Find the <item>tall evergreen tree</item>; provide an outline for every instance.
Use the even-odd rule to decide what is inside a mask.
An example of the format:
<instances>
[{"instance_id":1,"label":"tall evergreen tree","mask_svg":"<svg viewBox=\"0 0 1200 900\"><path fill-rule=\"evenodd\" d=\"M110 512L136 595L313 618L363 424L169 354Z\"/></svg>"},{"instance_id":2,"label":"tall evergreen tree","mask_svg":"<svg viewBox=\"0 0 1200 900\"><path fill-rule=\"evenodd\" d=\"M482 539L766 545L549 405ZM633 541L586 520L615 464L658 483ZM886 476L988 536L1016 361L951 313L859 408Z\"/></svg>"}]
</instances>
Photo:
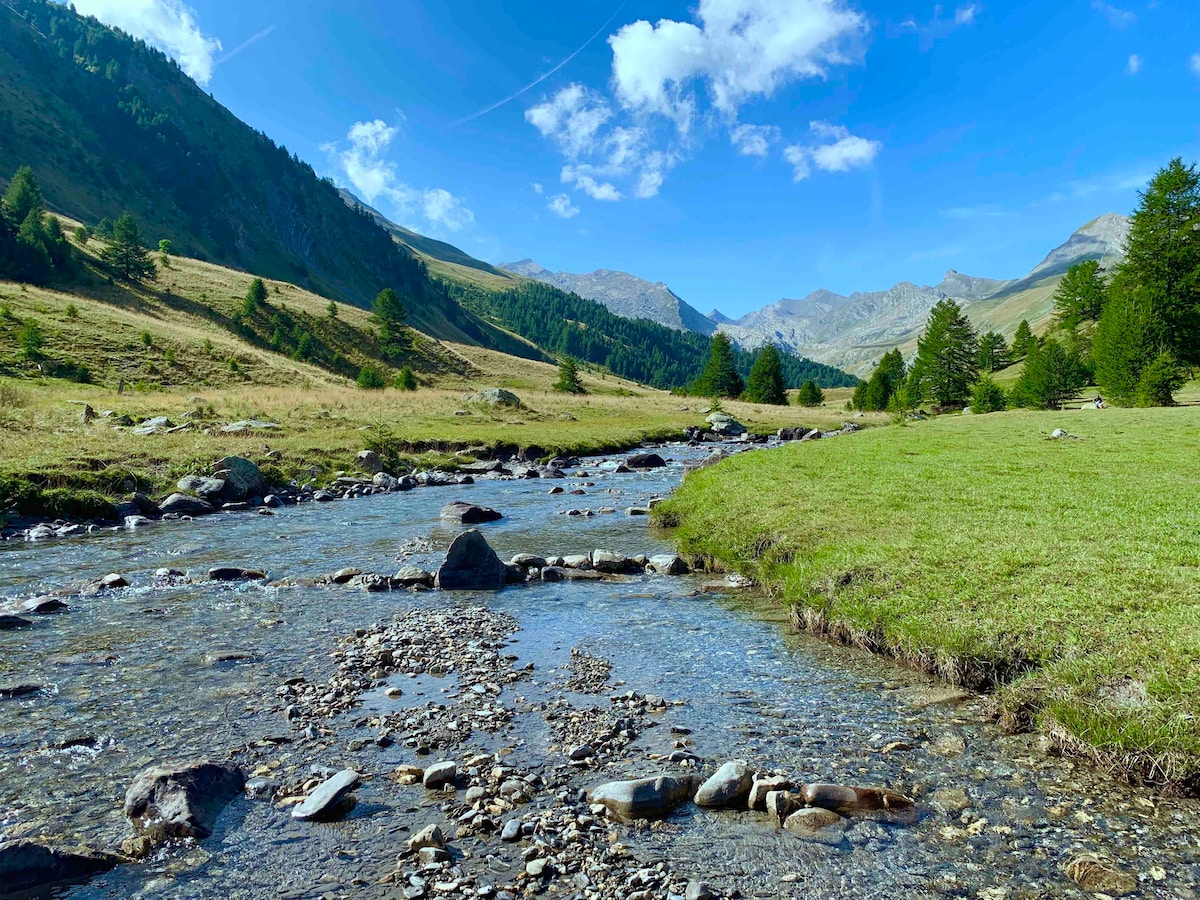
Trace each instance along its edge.
<instances>
[{"instance_id":1,"label":"tall evergreen tree","mask_svg":"<svg viewBox=\"0 0 1200 900\"><path fill-rule=\"evenodd\" d=\"M942 299L931 310L925 332L918 340L917 356L913 367L911 386L915 399L930 399L939 406L948 407L965 404L970 396L972 386L978 377L978 340L967 316L954 300Z\"/></svg>"},{"instance_id":2,"label":"tall evergreen tree","mask_svg":"<svg viewBox=\"0 0 1200 900\"><path fill-rule=\"evenodd\" d=\"M564 356L559 362L559 376L557 381L553 386L553 391L574 394L586 394L587 392L582 383L576 361L572 356Z\"/></svg>"},{"instance_id":3,"label":"tall evergreen tree","mask_svg":"<svg viewBox=\"0 0 1200 900\"><path fill-rule=\"evenodd\" d=\"M981 335L979 342L978 363L980 371L984 373L989 373L997 371L1005 367L1008 363L1008 347L1003 336L995 331Z\"/></svg>"},{"instance_id":4,"label":"tall evergreen tree","mask_svg":"<svg viewBox=\"0 0 1200 900\"><path fill-rule=\"evenodd\" d=\"M403 333L403 326L407 313L401 298L391 287L380 290L373 303L373 318L378 325L380 338L385 354L399 350Z\"/></svg>"},{"instance_id":5,"label":"tall evergreen tree","mask_svg":"<svg viewBox=\"0 0 1200 900\"><path fill-rule=\"evenodd\" d=\"M1011 347L1011 354L1013 359L1022 359L1026 354L1033 337L1031 328L1027 320L1023 319L1017 327Z\"/></svg>"},{"instance_id":6,"label":"tall evergreen tree","mask_svg":"<svg viewBox=\"0 0 1200 900\"><path fill-rule=\"evenodd\" d=\"M813 379L809 379L802 384L798 391L797 398L797 404L801 406L810 407L816 407L821 405L824 401L824 396L823 392Z\"/></svg>"},{"instance_id":7,"label":"tall evergreen tree","mask_svg":"<svg viewBox=\"0 0 1200 900\"><path fill-rule=\"evenodd\" d=\"M1133 405L1137 402L1141 372L1157 355L1158 342L1155 338L1150 309L1151 304L1141 291L1120 285L1113 292L1103 311L1095 333L1093 353L1096 380L1105 396L1118 405Z\"/></svg>"},{"instance_id":8,"label":"tall evergreen tree","mask_svg":"<svg viewBox=\"0 0 1200 900\"><path fill-rule=\"evenodd\" d=\"M30 166L21 166L14 175L4 196L4 204L12 221L19 225L25 221L31 213L36 213L40 217L45 211L44 197Z\"/></svg>"},{"instance_id":9,"label":"tall evergreen tree","mask_svg":"<svg viewBox=\"0 0 1200 900\"><path fill-rule=\"evenodd\" d=\"M1094 260L1086 260L1070 267L1054 293L1054 311L1056 324L1063 329L1074 329L1085 321L1096 321L1102 312L1105 299L1106 288L1100 273L1099 263Z\"/></svg>"},{"instance_id":10,"label":"tall evergreen tree","mask_svg":"<svg viewBox=\"0 0 1200 900\"><path fill-rule=\"evenodd\" d=\"M767 343L758 353L749 374L743 398L750 402L775 405L787 405L787 397L779 352L773 344Z\"/></svg>"},{"instance_id":11,"label":"tall evergreen tree","mask_svg":"<svg viewBox=\"0 0 1200 900\"><path fill-rule=\"evenodd\" d=\"M717 332L711 337L709 357L703 372L691 386L689 392L696 395L724 398L738 398L744 389L744 383L736 368L736 360L731 340L725 333Z\"/></svg>"},{"instance_id":12,"label":"tall evergreen tree","mask_svg":"<svg viewBox=\"0 0 1200 900\"><path fill-rule=\"evenodd\" d=\"M1154 337L1183 364L1200 365L1200 174L1195 165L1184 165L1182 159L1175 158L1155 175L1140 196L1140 204L1132 217L1125 258L1118 271L1118 289L1139 291L1147 309Z\"/></svg>"},{"instance_id":13,"label":"tall evergreen tree","mask_svg":"<svg viewBox=\"0 0 1200 900\"><path fill-rule=\"evenodd\" d=\"M155 265L143 243L140 228L129 213L125 213L113 223L112 236L102 254L102 259L124 279L134 281L141 281L153 277L155 272Z\"/></svg>"}]
</instances>

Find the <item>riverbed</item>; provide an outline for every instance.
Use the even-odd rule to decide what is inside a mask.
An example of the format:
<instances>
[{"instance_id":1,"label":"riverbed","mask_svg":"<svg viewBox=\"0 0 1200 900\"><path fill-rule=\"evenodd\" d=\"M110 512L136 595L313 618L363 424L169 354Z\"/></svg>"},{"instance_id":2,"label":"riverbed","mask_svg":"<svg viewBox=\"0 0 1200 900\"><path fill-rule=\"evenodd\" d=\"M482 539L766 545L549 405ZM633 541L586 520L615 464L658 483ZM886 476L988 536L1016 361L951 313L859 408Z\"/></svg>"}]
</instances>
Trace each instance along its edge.
<instances>
[{"instance_id":1,"label":"riverbed","mask_svg":"<svg viewBox=\"0 0 1200 900\"><path fill-rule=\"evenodd\" d=\"M666 469L615 474L613 460L585 459L566 480L496 480L279 509L275 515L227 514L40 545L0 547L0 596L7 602L56 592L69 606L22 631L0 632L0 681L39 684L39 692L0 702L0 840L43 835L57 843L115 849L131 832L120 806L126 787L147 765L207 756L296 773L316 765L368 774L351 815L330 825L298 822L266 799L238 799L221 817L215 835L198 845L171 849L58 893L67 897L402 897L397 858L407 835L436 820L448 832L474 897L479 885L519 880L520 852L485 834L453 839L456 801L384 778L399 765L478 752L498 755L558 786L522 805L531 819L565 792L607 780L680 770L664 758L681 746L698 758L701 773L732 757L806 781L883 785L916 798L920 816L912 823L857 822L837 847L804 841L757 814L686 807L655 827L613 825L608 839L627 847L626 868L668 866L676 880L703 879L723 896L784 897L1095 897L1066 876L1065 865L1081 853L1097 853L1131 879L1136 896L1193 898L1200 883L1196 801L1172 799L1104 777L1084 763L1047 753L1034 735L1005 736L988 720L986 702L864 653L790 632L779 607L749 592L712 593L712 576L639 576L610 581L519 584L494 595L370 591L312 581L346 566L387 574L408 563L434 570L458 530L438 519L442 505L457 498L496 508L505 518L479 527L503 559L517 552L564 555L606 549L632 555L670 551L670 536L623 512L669 492L703 450L671 445ZM507 710L504 726L423 756L398 733L384 747L369 717L433 704L451 720L462 702L454 670L399 682L404 700L391 701L379 690L314 734L286 718L279 688L291 678L318 684L334 675L347 638L398 616L463 616L463 643L474 641L469 610L481 607L516 620L502 641L514 679L493 701ZM623 751L593 765L568 766L551 710L602 710L627 691L668 701L638 720L637 737ZM202 575L218 564L259 568L284 585L210 583ZM586 691L567 689L575 655L612 664L606 680ZM585 896L578 882L550 877L536 884L539 893ZM110 571L125 575L132 587L96 593L91 588ZM198 580L155 578L162 567L182 570Z\"/></svg>"}]
</instances>

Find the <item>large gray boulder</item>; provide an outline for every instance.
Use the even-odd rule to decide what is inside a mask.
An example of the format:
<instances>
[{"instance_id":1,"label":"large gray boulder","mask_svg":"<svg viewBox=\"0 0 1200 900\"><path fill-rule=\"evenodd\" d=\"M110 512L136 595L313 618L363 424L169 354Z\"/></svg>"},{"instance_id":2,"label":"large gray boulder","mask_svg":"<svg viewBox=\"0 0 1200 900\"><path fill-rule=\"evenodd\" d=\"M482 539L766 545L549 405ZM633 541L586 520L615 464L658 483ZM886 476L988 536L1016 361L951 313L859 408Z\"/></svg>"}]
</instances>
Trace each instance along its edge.
<instances>
[{"instance_id":1,"label":"large gray boulder","mask_svg":"<svg viewBox=\"0 0 1200 900\"><path fill-rule=\"evenodd\" d=\"M522 404L520 399L513 393L504 389L493 388L484 390L473 394L464 395L464 400L468 402L496 407L520 408Z\"/></svg>"},{"instance_id":2,"label":"large gray boulder","mask_svg":"<svg viewBox=\"0 0 1200 900\"><path fill-rule=\"evenodd\" d=\"M477 524L495 521L503 518L503 514L491 508L461 501L452 501L444 506L439 514L441 519L459 524Z\"/></svg>"},{"instance_id":3,"label":"large gray boulder","mask_svg":"<svg viewBox=\"0 0 1200 900\"><path fill-rule=\"evenodd\" d=\"M471 529L458 535L452 543L435 579L437 587L444 590L500 590L506 583L507 570L504 564L497 556L478 529Z\"/></svg>"},{"instance_id":4,"label":"large gray boulder","mask_svg":"<svg viewBox=\"0 0 1200 900\"><path fill-rule=\"evenodd\" d=\"M707 417L706 421L715 433L726 436L734 436L746 433L747 428L730 415L722 412L714 412Z\"/></svg>"},{"instance_id":5,"label":"large gray boulder","mask_svg":"<svg viewBox=\"0 0 1200 900\"><path fill-rule=\"evenodd\" d=\"M256 464L245 458L237 456L228 456L218 461L214 468L214 477L222 479L226 482L226 488L222 495L223 499L231 501L241 501L253 496L264 496L267 492L268 486L262 472Z\"/></svg>"},{"instance_id":6,"label":"large gray boulder","mask_svg":"<svg viewBox=\"0 0 1200 900\"><path fill-rule=\"evenodd\" d=\"M691 798L699 781L696 776L673 776L664 775L627 781L616 781L603 784L588 792L589 802L605 806L610 813L620 818L635 819L662 818Z\"/></svg>"},{"instance_id":7,"label":"large gray boulder","mask_svg":"<svg viewBox=\"0 0 1200 900\"><path fill-rule=\"evenodd\" d=\"M48 847L29 840L19 840L0 844L0 895L5 895L36 891L56 885L81 882L97 874L110 870L120 863L120 858L112 854L68 851Z\"/></svg>"},{"instance_id":8,"label":"large gray boulder","mask_svg":"<svg viewBox=\"0 0 1200 900\"><path fill-rule=\"evenodd\" d=\"M631 469L646 469L661 468L667 465L665 461L659 454L651 452L646 452L632 455L625 460L625 465Z\"/></svg>"},{"instance_id":9,"label":"large gray boulder","mask_svg":"<svg viewBox=\"0 0 1200 900\"><path fill-rule=\"evenodd\" d=\"M791 813L784 822L783 829L806 840L833 846L841 845L848 822L836 812L818 807L806 807Z\"/></svg>"},{"instance_id":10,"label":"large gray boulder","mask_svg":"<svg viewBox=\"0 0 1200 900\"><path fill-rule=\"evenodd\" d=\"M356 468L360 471L373 476L383 472L383 463L379 453L371 450L363 450L358 452L355 462Z\"/></svg>"},{"instance_id":11,"label":"large gray boulder","mask_svg":"<svg viewBox=\"0 0 1200 900\"><path fill-rule=\"evenodd\" d=\"M204 839L210 836L219 813L244 789L246 778L241 769L233 765L208 761L197 761L173 767L154 766L141 773L126 792L124 811L154 842L184 838Z\"/></svg>"},{"instance_id":12,"label":"large gray boulder","mask_svg":"<svg viewBox=\"0 0 1200 900\"><path fill-rule=\"evenodd\" d=\"M736 806L745 807L753 784L753 772L744 760L733 760L725 763L701 785L695 796L695 805L703 807L719 807Z\"/></svg>"},{"instance_id":13,"label":"large gray boulder","mask_svg":"<svg viewBox=\"0 0 1200 900\"><path fill-rule=\"evenodd\" d=\"M180 493L173 493L159 506L163 515L171 514L195 516L207 515L216 511L214 507L210 502Z\"/></svg>"},{"instance_id":14,"label":"large gray boulder","mask_svg":"<svg viewBox=\"0 0 1200 900\"><path fill-rule=\"evenodd\" d=\"M204 500L211 502L219 501L226 488L226 481L221 478L192 475L188 475L178 480L177 487L180 492L194 494ZM135 504L135 514L140 514L140 510L137 510Z\"/></svg>"}]
</instances>

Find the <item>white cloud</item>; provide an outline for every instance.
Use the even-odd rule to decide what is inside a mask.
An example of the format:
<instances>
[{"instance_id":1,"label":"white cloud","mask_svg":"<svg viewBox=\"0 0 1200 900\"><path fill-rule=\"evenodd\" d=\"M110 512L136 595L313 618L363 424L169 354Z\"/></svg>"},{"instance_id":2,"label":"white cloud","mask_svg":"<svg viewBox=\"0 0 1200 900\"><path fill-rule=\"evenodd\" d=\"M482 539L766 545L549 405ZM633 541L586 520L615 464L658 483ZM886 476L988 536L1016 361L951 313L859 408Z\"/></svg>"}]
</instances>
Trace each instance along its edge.
<instances>
[{"instance_id":1,"label":"white cloud","mask_svg":"<svg viewBox=\"0 0 1200 900\"><path fill-rule=\"evenodd\" d=\"M459 198L442 188L415 188L401 181L397 175L395 163L383 158L396 136L399 129L377 119L367 122L356 122L349 129L346 137L349 147L343 148L337 141L323 145L322 149L330 155L355 192L373 206L381 198L390 202L393 217L408 222L418 216L435 229L458 231L474 222L474 213L464 206Z\"/></svg>"},{"instance_id":2,"label":"white cloud","mask_svg":"<svg viewBox=\"0 0 1200 900\"><path fill-rule=\"evenodd\" d=\"M928 50L935 42L951 35L956 29L972 26L983 7L977 2L955 8L953 16L943 16L943 9L940 5L934 6L931 18L927 21L918 21L916 17L910 15L898 25L898 31L915 34L919 37L922 50Z\"/></svg>"},{"instance_id":3,"label":"white cloud","mask_svg":"<svg viewBox=\"0 0 1200 900\"><path fill-rule=\"evenodd\" d=\"M116 27L157 47L176 59L185 73L202 85L208 84L212 77L216 55L223 49L220 40L204 34L196 20L195 11L179 0L74 0L75 9L81 14L95 17L106 24Z\"/></svg>"},{"instance_id":4,"label":"white cloud","mask_svg":"<svg viewBox=\"0 0 1200 900\"><path fill-rule=\"evenodd\" d=\"M1137 16L1133 12L1119 8L1103 0L1092 0L1092 8L1103 15L1112 27L1122 29L1134 24L1137 20Z\"/></svg>"},{"instance_id":5,"label":"white cloud","mask_svg":"<svg viewBox=\"0 0 1200 900\"><path fill-rule=\"evenodd\" d=\"M983 8L976 4L969 4L971 5L957 8L955 12L954 21L956 25L961 26L973 24L976 16Z\"/></svg>"},{"instance_id":6,"label":"white cloud","mask_svg":"<svg viewBox=\"0 0 1200 900\"><path fill-rule=\"evenodd\" d=\"M471 210L463 206L461 200L443 188L426 189L421 192L422 211L426 220L435 225L441 226L451 231L457 231L474 223L474 215Z\"/></svg>"},{"instance_id":7,"label":"white cloud","mask_svg":"<svg viewBox=\"0 0 1200 900\"><path fill-rule=\"evenodd\" d=\"M535 193L539 195L543 194L544 189L542 184L538 182L533 182L531 186Z\"/></svg>"},{"instance_id":8,"label":"white cloud","mask_svg":"<svg viewBox=\"0 0 1200 900\"><path fill-rule=\"evenodd\" d=\"M593 150L598 132L612 116L612 111L603 96L576 82L562 89L549 100L527 110L525 114L526 121L535 126L543 136L555 142L569 159L575 159Z\"/></svg>"},{"instance_id":9,"label":"white cloud","mask_svg":"<svg viewBox=\"0 0 1200 900\"><path fill-rule=\"evenodd\" d=\"M821 121L812 121L809 129L817 141L807 145L790 145L784 149L783 157L793 168L793 179L797 182L809 177L813 168L832 173L841 173L870 165L883 146L880 142L853 135L845 127Z\"/></svg>"},{"instance_id":10,"label":"white cloud","mask_svg":"<svg viewBox=\"0 0 1200 900\"><path fill-rule=\"evenodd\" d=\"M745 124L732 128L729 139L740 155L766 157L770 151L770 144L779 139L779 129L774 126L760 126Z\"/></svg>"},{"instance_id":11,"label":"white cloud","mask_svg":"<svg viewBox=\"0 0 1200 900\"><path fill-rule=\"evenodd\" d=\"M622 196L620 192L611 182L598 180L591 172L597 171L592 167L585 165L581 166L567 166L562 169L561 179L564 184L573 185L596 200L611 202L620 200Z\"/></svg>"},{"instance_id":12,"label":"white cloud","mask_svg":"<svg viewBox=\"0 0 1200 900\"><path fill-rule=\"evenodd\" d=\"M696 82L704 83L715 110L732 119L741 103L756 96L766 96L795 79L824 78L832 66L847 63L858 57L857 41L867 30L866 18L838 0L700 0L696 13L697 23L661 19L655 24L642 20L626 25L608 40L613 50L612 81L618 99L628 109L671 117L682 134L690 129L699 103L693 94Z\"/></svg>"},{"instance_id":13,"label":"white cloud","mask_svg":"<svg viewBox=\"0 0 1200 900\"><path fill-rule=\"evenodd\" d=\"M580 211L578 207L572 205L568 194L564 193L560 193L550 197L546 207L558 216L564 219L568 219L578 215Z\"/></svg>"},{"instance_id":14,"label":"white cloud","mask_svg":"<svg viewBox=\"0 0 1200 900\"><path fill-rule=\"evenodd\" d=\"M668 173L719 127L728 127L731 142L741 156L766 157L780 134L775 126L737 125L737 112L746 101L768 97L795 81L824 79L835 66L856 62L862 55L862 40L868 29L866 16L850 8L848 0L699 0L691 21L660 20L653 24L642 19L624 26L608 39L613 54L609 95L580 84L571 84L526 111L525 117L565 158L560 180L595 199L614 201L624 197L647 198L658 195Z\"/></svg>"},{"instance_id":15,"label":"white cloud","mask_svg":"<svg viewBox=\"0 0 1200 900\"><path fill-rule=\"evenodd\" d=\"M1196 77L1200 78L1200 52L1193 54L1190 58L1189 63L1189 67L1191 71Z\"/></svg>"},{"instance_id":16,"label":"white cloud","mask_svg":"<svg viewBox=\"0 0 1200 900\"><path fill-rule=\"evenodd\" d=\"M1141 71L1143 62L1140 56L1136 54L1133 54L1128 57L1126 68L1126 73L1129 75L1136 75Z\"/></svg>"}]
</instances>

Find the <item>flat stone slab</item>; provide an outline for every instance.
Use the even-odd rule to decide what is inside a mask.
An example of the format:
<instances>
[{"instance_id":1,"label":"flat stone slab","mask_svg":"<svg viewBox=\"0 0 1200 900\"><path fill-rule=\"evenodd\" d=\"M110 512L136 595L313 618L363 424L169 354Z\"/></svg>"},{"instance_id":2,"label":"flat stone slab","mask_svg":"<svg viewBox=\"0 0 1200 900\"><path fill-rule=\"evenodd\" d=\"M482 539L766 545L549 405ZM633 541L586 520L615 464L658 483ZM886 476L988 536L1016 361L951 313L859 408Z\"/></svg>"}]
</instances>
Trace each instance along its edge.
<instances>
[{"instance_id":1,"label":"flat stone slab","mask_svg":"<svg viewBox=\"0 0 1200 900\"><path fill-rule=\"evenodd\" d=\"M293 808L291 814L293 818L301 820L315 820L334 815L341 803L350 792L360 784L361 779L357 772L348 769L337 773L316 787L304 801Z\"/></svg>"}]
</instances>

